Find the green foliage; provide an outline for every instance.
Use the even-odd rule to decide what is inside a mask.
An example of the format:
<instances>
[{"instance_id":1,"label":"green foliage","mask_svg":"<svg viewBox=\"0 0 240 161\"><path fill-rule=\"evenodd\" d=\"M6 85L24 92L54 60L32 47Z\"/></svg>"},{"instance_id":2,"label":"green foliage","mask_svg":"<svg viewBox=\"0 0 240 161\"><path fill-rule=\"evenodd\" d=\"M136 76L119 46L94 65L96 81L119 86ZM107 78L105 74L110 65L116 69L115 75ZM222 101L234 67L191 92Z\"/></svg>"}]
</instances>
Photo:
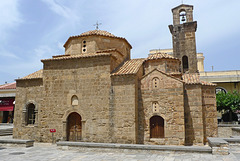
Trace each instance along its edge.
<instances>
[{"instance_id":1,"label":"green foliage","mask_svg":"<svg viewBox=\"0 0 240 161\"><path fill-rule=\"evenodd\" d=\"M225 110L223 111L236 112L238 110L240 110L240 94L236 91L231 92L223 93L225 92L219 92L216 94L217 106L217 110L221 112L221 111Z\"/></svg>"}]
</instances>

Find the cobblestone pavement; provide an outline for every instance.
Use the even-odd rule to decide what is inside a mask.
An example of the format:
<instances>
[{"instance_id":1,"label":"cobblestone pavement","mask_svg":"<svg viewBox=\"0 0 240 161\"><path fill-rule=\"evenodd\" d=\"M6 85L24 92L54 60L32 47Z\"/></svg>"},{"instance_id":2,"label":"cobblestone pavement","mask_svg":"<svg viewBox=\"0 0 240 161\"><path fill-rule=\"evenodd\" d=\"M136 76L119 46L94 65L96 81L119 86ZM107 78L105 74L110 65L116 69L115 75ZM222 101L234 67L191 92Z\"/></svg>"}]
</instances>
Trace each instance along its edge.
<instances>
[{"instance_id":1,"label":"cobblestone pavement","mask_svg":"<svg viewBox=\"0 0 240 161\"><path fill-rule=\"evenodd\" d=\"M136 151L125 150L124 152L114 152L114 150L106 152L85 149L83 150L72 149L68 150L63 150L55 145L48 144L44 143L37 143L32 147L28 148L15 146L16 147L1 145L0 148L0 161L202 161L200 160L209 161L235 161L240 160L240 147L236 146L231 148L231 152L229 155L223 156L209 154L199 153L185 153L163 152L158 152Z\"/></svg>"}]
</instances>

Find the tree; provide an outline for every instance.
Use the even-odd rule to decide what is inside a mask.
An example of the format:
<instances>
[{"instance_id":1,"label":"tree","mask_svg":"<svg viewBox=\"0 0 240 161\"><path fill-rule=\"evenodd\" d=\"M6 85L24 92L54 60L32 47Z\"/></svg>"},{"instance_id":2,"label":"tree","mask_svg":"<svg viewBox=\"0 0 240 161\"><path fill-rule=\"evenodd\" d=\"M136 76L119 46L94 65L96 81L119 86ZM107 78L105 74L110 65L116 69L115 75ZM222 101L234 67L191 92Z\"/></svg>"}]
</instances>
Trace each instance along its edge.
<instances>
[{"instance_id":1,"label":"tree","mask_svg":"<svg viewBox=\"0 0 240 161\"><path fill-rule=\"evenodd\" d=\"M225 111L223 112L227 115L229 115L229 121L231 121L233 120L232 116L234 112L234 115L236 111L239 110L240 110L240 94L236 91L231 92L223 93L225 92L219 92L216 94L217 106L217 110L220 112Z\"/></svg>"}]
</instances>

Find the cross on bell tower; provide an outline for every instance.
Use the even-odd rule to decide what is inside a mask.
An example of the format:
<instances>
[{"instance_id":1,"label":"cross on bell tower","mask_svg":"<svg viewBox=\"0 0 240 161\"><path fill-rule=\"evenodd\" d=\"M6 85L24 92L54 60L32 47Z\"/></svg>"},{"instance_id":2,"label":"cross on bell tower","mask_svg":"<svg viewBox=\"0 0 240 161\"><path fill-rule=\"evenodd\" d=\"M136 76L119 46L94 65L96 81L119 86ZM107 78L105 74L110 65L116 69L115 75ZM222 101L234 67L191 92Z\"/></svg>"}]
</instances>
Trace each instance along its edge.
<instances>
[{"instance_id":1,"label":"cross on bell tower","mask_svg":"<svg viewBox=\"0 0 240 161\"><path fill-rule=\"evenodd\" d=\"M94 23L94 26L96 26L96 30L99 30L99 26L103 24L102 23L98 23L98 20L95 25Z\"/></svg>"}]
</instances>

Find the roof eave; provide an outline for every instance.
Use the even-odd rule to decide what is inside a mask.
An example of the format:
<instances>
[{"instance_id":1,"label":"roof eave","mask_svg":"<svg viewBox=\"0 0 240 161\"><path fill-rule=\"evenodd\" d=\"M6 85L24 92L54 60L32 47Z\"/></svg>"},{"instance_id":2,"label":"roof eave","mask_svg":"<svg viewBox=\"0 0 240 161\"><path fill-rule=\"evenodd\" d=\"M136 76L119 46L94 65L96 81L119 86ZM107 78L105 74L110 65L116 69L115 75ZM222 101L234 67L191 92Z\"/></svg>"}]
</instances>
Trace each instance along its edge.
<instances>
[{"instance_id":1,"label":"roof eave","mask_svg":"<svg viewBox=\"0 0 240 161\"><path fill-rule=\"evenodd\" d=\"M31 80L44 79L41 77L37 78L25 78L15 79L15 81L20 81Z\"/></svg>"},{"instance_id":2,"label":"roof eave","mask_svg":"<svg viewBox=\"0 0 240 161\"><path fill-rule=\"evenodd\" d=\"M49 61L57 61L66 60L77 59L81 59L90 58L103 56L110 56L115 57L111 54L106 52L106 54L104 55L103 54L101 55L102 54L96 55L92 55L86 56L88 55L81 57L68 57L70 58L66 57L53 58L47 59L42 59L41 62L44 62L42 63Z\"/></svg>"},{"instance_id":3,"label":"roof eave","mask_svg":"<svg viewBox=\"0 0 240 161\"><path fill-rule=\"evenodd\" d=\"M114 38L121 39L125 41L126 43L127 41L127 43L130 47L132 50L132 47L130 43L124 38L123 37L111 36L101 35L97 34L94 34L90 35L84 35L70 36L63 46L65 49L66 47L66 46L69 42L71 39L76 38L82 37L93 36L100 36Z\"/></svg>"}]
</instances>

